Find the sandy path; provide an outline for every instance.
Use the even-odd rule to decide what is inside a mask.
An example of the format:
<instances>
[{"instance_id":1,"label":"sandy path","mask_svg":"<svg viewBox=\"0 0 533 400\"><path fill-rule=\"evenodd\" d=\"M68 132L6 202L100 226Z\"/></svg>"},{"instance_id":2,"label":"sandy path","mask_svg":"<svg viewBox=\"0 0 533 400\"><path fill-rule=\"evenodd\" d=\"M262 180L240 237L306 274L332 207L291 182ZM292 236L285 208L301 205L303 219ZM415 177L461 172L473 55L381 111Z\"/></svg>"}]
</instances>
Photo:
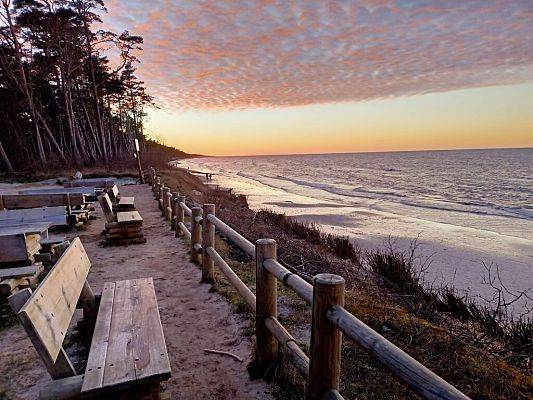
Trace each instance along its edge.
<instances>
[{"instance_id":1,"label":"sandy path","mask_svg":"<svg viewBox=\"0 0 533 400\"><path fill-rule=\"evenodd\" d=\"M260 380L250 381L246 368L251 356L251 342L243 333L248 322L233 313L227 301L220 295L209 291L210 285L200 284L200 269L188 261L187 248L180 240L175 238L167 223L160 216L160 212L148 186L138 186L125 186L120 188L122 195L135 196L136 205L144 219L144 230L148 243L141 245L103 248L99 246L100 236L105 221L101 217L91 223L86 230L78 233L92 262L89 280L94 291L100 291L104 282L141 277L153 276L172 368L172 377L165 385L173 399L271 399L269 386ZM0 385L7 386L9 399L35 399L38 388L50 379L33 349L25 351L32 346L19 325L0 332ZM203 353L204 348L229 351L244 358L245 362L241 363L229 357Z\"/></svg>"}]
</instances>

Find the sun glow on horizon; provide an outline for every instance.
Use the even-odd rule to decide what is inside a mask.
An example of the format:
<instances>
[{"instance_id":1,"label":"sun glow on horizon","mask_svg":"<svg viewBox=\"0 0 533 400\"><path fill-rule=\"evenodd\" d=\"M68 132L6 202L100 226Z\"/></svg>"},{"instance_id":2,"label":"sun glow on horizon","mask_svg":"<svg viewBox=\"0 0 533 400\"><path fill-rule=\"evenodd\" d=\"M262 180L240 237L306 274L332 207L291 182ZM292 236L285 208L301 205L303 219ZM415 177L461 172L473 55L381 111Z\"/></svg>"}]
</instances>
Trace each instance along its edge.
<instances>
[{"instance_id":1,"label":"sun glow on horizon","mask_svg":"<svg viewBox=\"0 0 533 400\"><path fill-rule=\"evenodd\" d=\"M387 151L514 147L533 147L533 83L468 89L398 98L360 102L331 103L306 106L219 111L150 110L147 131L150 135L189 153L224 156Z\"/></svg>"}]
</instances>

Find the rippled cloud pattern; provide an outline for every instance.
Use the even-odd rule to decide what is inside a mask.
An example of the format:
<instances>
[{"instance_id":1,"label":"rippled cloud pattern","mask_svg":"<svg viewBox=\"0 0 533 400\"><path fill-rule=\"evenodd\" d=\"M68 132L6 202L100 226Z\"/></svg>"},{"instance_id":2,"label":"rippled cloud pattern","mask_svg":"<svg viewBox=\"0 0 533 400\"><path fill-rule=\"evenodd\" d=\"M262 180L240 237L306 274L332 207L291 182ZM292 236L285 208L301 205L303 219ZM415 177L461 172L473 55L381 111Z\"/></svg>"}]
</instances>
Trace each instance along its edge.
<instances>
[{"instance_id":1,"label":"rippled cloud pattern","mask_svg":"<svg viewBox=\"0 0 533 400\"><path fill-rule=\"evenodd\" d=\"M139 73L163 107L191 109L231 109L290 106L330 102L355 101L385 98L465 88L533 81L533 0L517 1L424 1L247 1L225 0L210 1L128 0L114 0L106 2L110 13L106 20L113 28L126 29L145 38L145 52Z\"/></svg>"}]
</instances>

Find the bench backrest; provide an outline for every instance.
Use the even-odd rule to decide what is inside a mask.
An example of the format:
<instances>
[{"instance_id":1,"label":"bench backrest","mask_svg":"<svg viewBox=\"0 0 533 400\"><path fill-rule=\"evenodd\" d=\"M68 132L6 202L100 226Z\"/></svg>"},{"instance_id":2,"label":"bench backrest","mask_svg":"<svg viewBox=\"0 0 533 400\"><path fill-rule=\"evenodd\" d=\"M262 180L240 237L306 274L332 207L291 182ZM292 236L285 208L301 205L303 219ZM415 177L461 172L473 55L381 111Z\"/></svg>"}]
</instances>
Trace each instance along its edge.
<instances>
[{"instance_id":1,"label":"bench backrest","mask_svg":"<svg viewBox=\"0 0 533 400\"><path fill-rule=\"evenodd\" d=\"M62 350L62 344L87 277L91 263L79 238L75 238L46 277L34 292L18 313L21 322L41 357L47 358L54 364Z\"/></svg>"},{"instance_id":2,"label":"bench backrest","mask_svg":"<svg viewBox=\"0 0 533 400\"><path fill-rule=\"evenodd\" d=\"M113 206L109 197L107 193L105 193L100 196L99 201L101 207L107 222L110 223L115 221L115 217L113 211Z\"/></svg>"},{"instance_id":3,"label":"bench backrest","mask_svg":"<svg viewBox=\"0 0 533 400\"><path fill-rule=\"evenodd\" d=\"M95 178L97 179L82 179L78 180L66 181L62 184L65 188L80 187L87 187L106 188L106 189L111 187L115 184L113 179L101 179Z\"/></svg>"},{"instance_id":4,"label":"bench backrest","mask_svg":"<svg viewBox=\"0 0 533 400\"><path fill-rule=\"evenodd\" d=\"M120 196L118 188L116 185L113 185L107 192L109 196L111 201L116 204L119 200Z\"/></svg>"},{"instance_id":5,"label":"bench backrest","mask_svg":"<svg viewBox=\"0 0 533 400\"><path fill-rule=\"evenodd\" d=\"M42 207L67 206L74 206L83 205L85 202L84 195L80 193L68 194L70 193L60 194L56 193L54 194L25 194L3 195L0 204L3 204L4 209L10 210L17 209L28 209Z\"/></svg>"}]
</instances>

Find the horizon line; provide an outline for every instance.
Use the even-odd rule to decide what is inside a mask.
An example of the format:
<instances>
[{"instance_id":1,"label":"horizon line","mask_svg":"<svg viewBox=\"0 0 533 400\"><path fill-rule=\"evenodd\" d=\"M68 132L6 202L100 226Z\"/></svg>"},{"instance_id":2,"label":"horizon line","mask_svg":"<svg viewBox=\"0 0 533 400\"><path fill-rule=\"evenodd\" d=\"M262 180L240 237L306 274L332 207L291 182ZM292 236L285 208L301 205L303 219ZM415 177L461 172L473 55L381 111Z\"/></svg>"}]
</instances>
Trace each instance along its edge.
<instances>
[{"instance_id":1,"label":"horizon line","mask_svg":"<svg viewBox=\"0 0 533 400\"><path fill-rule=\"evenodd\" d=\"M495 150L522 150L533 149L533 146L525 146L523 147L491 147L469 148L455 148L433 149L398 150L387 150L365 151L348 151L316 153L317 152L303 153L289 153L267 154L257 154L235 155L213 155L191 154L194 157L188 157L189 159L194 158L221 158L258 157L294 156L315 155L331 155L354 154L364 154L387 153L401 153L424 152L436 152L459 151L472 151Z\"/></svg>"}]
</instances>

